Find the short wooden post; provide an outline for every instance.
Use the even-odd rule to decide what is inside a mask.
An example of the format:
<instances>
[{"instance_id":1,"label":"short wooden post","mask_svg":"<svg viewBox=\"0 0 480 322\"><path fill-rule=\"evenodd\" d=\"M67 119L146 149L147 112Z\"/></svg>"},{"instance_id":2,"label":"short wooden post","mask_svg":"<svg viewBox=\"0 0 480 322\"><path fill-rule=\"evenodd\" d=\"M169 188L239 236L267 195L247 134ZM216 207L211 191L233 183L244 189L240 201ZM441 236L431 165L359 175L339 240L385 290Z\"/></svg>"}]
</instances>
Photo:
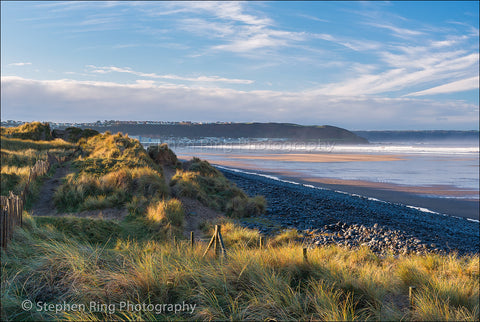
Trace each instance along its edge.
<instances>
[{"instance_id":1,"label":"short wooden post","mask_svg":"<svg viewBox=\"0 0 480 322\"><path fill-rule=\"evenodd\" d=\"M214 253L216 258L218 258L219 252L220 252L219 237L218 237L221 225L215 225L215 232L214 234L215 238L214 243Z\"/></svg>"},{"instance_id":2,"label":"short wooden post","mask_svg":"<svg viewBox=\"0 0 480 322\"><path fill-rule=\"evenodd\" d=\"M215 240L216 235L214 234L211 239L207 247L207 248L204 253L202 257L205 257L208 251L212 246Z\"/></svg>"},{"instance_id":3,"label":"short wooden post","mask_svg":"<svg viewBox=\"0 0 480 322\"><path fill-rule=\"evenodd\" d=\"M190 240L191 248L193 251L194 247L194 231L191 231L190 234Z\"/></svg>"},{"instance_id":4,"label":"short wooden post","mask_svg":"<svg viewBox=\"0 0 480 322\"><path fill-rule=\"evenodd\" d=\"M23 227L23 214L24 206L24 202L23 198L19 200L20 204L20 226Z\"/></svg>"},{"instance_id":5,"label":"short wooden post","mask_svg":"<svg viewBox=\"0 0 480 322\"><path fill-rule=\"evenodd\" d=\"M8 230L8 240L10 240L11 239L13 234L14 216L14 201L12 197L13 195L12 191L8 200L9 225Z\"/></svg>"},{"instance_id":6,"label":"short wooden post","mask_svg":"<svg viewBox=\"0 0 480 322\"><path fill-rule=\"evenodd\" d=\"M16 218L16 225L20 225L20 202L19 202L20 200L18 196L16 196L15 201Z\"/></svg>"},{"instance_id":7,"label":"short wooden post","mask_svg":"<svg viewBox=\"0 0 480 322\"><path fill-rule=\"evenodd\" d=\"M5 210L4 209L3 204L1 207L1 211L0 216L1 214L0 221L0 232L1 230L0 237L0 245L2 248L6 248L5 242L6 226L5 228L6 221L6 217L7 215Z\"/></svg>"},{"instance_id":8,"label":"short wooden post","mask_svg":"<svg viewBox=\"0 0 480 322\"><path fill-rule=\"evenodd\" d=\"M176 236L173 236L173 243L175 247L177 245Z\"/></svg>"},{"instance_id":9,"label":"short wooden post","mask_svg":"<svg viewBox=\"0 0 480 322\"><path fill-rule=\"evenodd\" d=\"M259 248L262 249L264 245L264 240L263 236L260 236L259 243Z\"/></svg>"},{"instance_id":10,"label":"short wooden post","mask_svg":"<svg viewBox=\"0 0 480 322\"><path fill-rule=\"evenodd\" d=\"M409 303L410 309L414 309L414 298L416 291L416 287L414 286L410 286L409 289Z\"/></svg>"},{"instance_id":11,"label":"short wooden post","mask_svg":"<svg viewBox=\"0 0 480 322\"><path fill-rule=\"evenodd\" d=\"M308 262L307 252L307 248L303 248L303 257L305 262Z\"/></svg>"},{"instance_id":12,"label":"short wooden post","mask_svg":"<svg viewBox=\"0 0 480 322\"><path fill-rule=\"evenodd\" d=\"M227 256L226 248L224 244L223 239L221 232L221 227L219 224L218 234L218 238L222 251L222 255L223 255L225 259Z\"/></svg>"}]
</instances>

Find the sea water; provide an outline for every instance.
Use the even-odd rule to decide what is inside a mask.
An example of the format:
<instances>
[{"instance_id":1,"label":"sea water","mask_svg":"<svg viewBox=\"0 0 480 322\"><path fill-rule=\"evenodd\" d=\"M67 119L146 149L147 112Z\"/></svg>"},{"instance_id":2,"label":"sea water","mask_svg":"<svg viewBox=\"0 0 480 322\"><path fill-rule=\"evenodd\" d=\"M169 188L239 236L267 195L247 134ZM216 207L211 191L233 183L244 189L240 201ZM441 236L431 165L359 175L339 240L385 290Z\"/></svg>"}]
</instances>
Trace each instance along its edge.
<instances>
[{"instance_id":1,"label":"sea water","mask_svg":"<svg viewBox=\"0 0 480 322\"><path fill-rule=\"evenodd\" d=\"M197 156L212 162L237 161L256 169L277 172L289 172L293 171L303 177L354 180L420 187L443 187L447 189L459 190L453 195L445 195L444 198L479 199L479 148L478 141L463 141L459 142L437 141L417 143L413 142L376 142L366 145L341 145L325 142L308 142L272 139L244 140L239 139L233 140L218 138L211 138L193 141L172 138L155 142L141 142L148 144L166 141L179 156ZM335 154L392 155L399 160L387 161L312 162L268 160L237 158L241 156L249 156L255 157L284 153L307 154L320 154L331 153Z\"/></svg>"}]
</instances>

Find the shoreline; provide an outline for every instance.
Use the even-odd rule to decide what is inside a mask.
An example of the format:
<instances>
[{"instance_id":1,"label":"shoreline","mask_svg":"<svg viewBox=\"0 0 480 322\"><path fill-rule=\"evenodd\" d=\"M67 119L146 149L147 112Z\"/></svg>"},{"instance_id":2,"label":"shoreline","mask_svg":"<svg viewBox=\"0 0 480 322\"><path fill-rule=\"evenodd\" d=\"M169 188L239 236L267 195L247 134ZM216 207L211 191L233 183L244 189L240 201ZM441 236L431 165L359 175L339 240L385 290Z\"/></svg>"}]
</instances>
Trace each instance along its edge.
<instances>
[{"instance_id":1,"label":"shoreline","mask_svg":"<svg viewBox=\"0 0 480 322\"><path fill-rule=\"evenodd\" d=\"M373 188L372 187L345 185L341 184L313 183L309 180L304 180L296 178L289 178L297 180L304 184L311 184L322 188L326 188L331 190L344 192L378 199L382 201L414 207L423 208L437 213L441 215L446 215L454 217L460 217L479 221L479 210L480 202L476 200L463 199L445 198L434 196L423 196L412 193L402 191Z\"/></svg>"},{"instance_id":2,"label":"shoreline","mask_svg":"<svg viewBox=\"0 0 480 322\"><path fill-rule=\"evenodd\" d=\"M363 197L379 199L381 201L426 209L444 215L471 219L479 221L479 213L480 201L472 199L444 198L444 196L452 195L451 191L446 186L444 190L432 186L428 191L429 196L425 196L415 193L421 190L423 187L413 187L362 181L344 180L337 179L300 177L301 173L291 172L278 172L255 168L251 166L243 168L239 167L243 164L230 161L223 161L211 160L211 164L231 169L237 169L241 171L253 172L262 175L274 176L280 179L317 187L334 191L363 196Z\"/></svg>"},{"instance_id":3,"label":"shoreline","mask_svg":"<svg viewBox=\"0 0 480 322\"><path fill-rule=\"evenodd\" d=\"M308 239L316 245L327 245L332 243L348 246L366 245L379 252L390 251L396 253L415 252L419 254L428 251L439 252L478 253L479 245L478 241L479 227L477 220L463 217L444 215L423 209L415 208L405 204L395 203L362 196L357 193L347 193L300 183L296 178L292 181L265 173L246 171L217 166L222 173L250 196L263 195L267 201L266 213L259 218L248 218L240 220L241 224L249 228L258 229L262 234L269 235L283 229L296 229L310 236Z\"/></svg>"}]
</instances>

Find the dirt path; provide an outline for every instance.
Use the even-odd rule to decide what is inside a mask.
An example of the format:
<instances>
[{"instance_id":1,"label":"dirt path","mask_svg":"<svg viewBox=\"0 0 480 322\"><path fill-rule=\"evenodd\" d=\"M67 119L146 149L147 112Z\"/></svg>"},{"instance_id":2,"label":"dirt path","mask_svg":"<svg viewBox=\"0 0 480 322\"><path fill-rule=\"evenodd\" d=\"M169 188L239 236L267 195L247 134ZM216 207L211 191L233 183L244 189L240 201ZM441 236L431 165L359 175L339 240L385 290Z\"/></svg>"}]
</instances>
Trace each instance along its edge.
<instances>
[{"instance_id":1,"label":"dirt path","mask_svg":"<svg viewBox=\"0 0 480 322\"><path fill-rule=\"evenodd\" d=\"M197 238L209 237L204 235L203 231L199 228L202 223L206 221L214 221L215 219L224 218L224 214L223 214L205 206L199 201L191 198L185 197L175 197L180 200L184 208L185 214L184 236L189 237L192 230ZM168 186L172 178L175 175L176 169L166 166L163 167L166 182Z\"/></svg>"},{"instance_id":2,"label":"dirt path","mask_svg":"<svg viewBox=\"0 0 480 322\"><path fill-rule=\"evenodd\" d=\"M67 164L63 163L56 170L55 174L50 178L44 181L39 194L39 198L33 206L31 211L33 215L40 216L71 216L85 218L115 219L122 220L128 213L127 209L108 208L108 209L84 211L75 213L58 213L54 204L53 199L54 194L57 188L62 184L62 180L69 174L73 172Z\"/></svg>"},{"instance_id":3,"label":"dirt path","mask_svg":"<svg viewBox=\"0 0 480 322\"><path fill-rule=\"evenodd\" d=\"M61 164L56 170L55 174L50 178L44 181L39 194L39 198L34 205L31 210L33 215L37 215L46 216L56 215L56 211L55 206L53 202L53 196L58 186L62 183L62 179L73 171L65 164Z\"/></svg>"}]
</instances>

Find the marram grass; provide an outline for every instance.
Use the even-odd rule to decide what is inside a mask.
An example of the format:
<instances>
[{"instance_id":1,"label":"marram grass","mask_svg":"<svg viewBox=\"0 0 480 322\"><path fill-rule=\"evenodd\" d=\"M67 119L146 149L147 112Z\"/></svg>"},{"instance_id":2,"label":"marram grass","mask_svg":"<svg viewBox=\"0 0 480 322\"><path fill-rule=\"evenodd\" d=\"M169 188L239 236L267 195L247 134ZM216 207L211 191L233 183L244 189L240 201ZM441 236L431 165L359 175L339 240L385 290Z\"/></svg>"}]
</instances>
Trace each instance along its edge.
<instances>
[{"instance_id":1,"label":"marram grass","mask_svg":"<svg viewBox=\"0 0 480 322\"><path fill-rule=\"evenodd\" d=\"M117 237L106 244L92 244L71 237L67 238L53 226L38 226L33 219L27 217L25 227L18 230L7 252L2 254L2 320L20 319L33 320L117 320L121 319L142 320L268 320L468 320L473 321L479 318L479 256L440 255L380 257L366 248L350 250L334 246L308 249L308 262L304 261L301 244L289 244L264 248L246 247L244 242L235 242L234 238L243 239L246 232L235 232L235 226L224 225L224 239L228 240L227 257L216 259L212 251L202 258L206 245L198 242L192 250L187 240L176 242L138 241L134 238ZM49 312L23 311L19 305L25 299L55 303L62 301L69 303L118 303L125 301L138 304L189 303L196 305L194 312L158 313L145 311L85 312ZM417 289L414 308L409 308L408 287L414 285Z\"/></svg>"}]
</instances>

